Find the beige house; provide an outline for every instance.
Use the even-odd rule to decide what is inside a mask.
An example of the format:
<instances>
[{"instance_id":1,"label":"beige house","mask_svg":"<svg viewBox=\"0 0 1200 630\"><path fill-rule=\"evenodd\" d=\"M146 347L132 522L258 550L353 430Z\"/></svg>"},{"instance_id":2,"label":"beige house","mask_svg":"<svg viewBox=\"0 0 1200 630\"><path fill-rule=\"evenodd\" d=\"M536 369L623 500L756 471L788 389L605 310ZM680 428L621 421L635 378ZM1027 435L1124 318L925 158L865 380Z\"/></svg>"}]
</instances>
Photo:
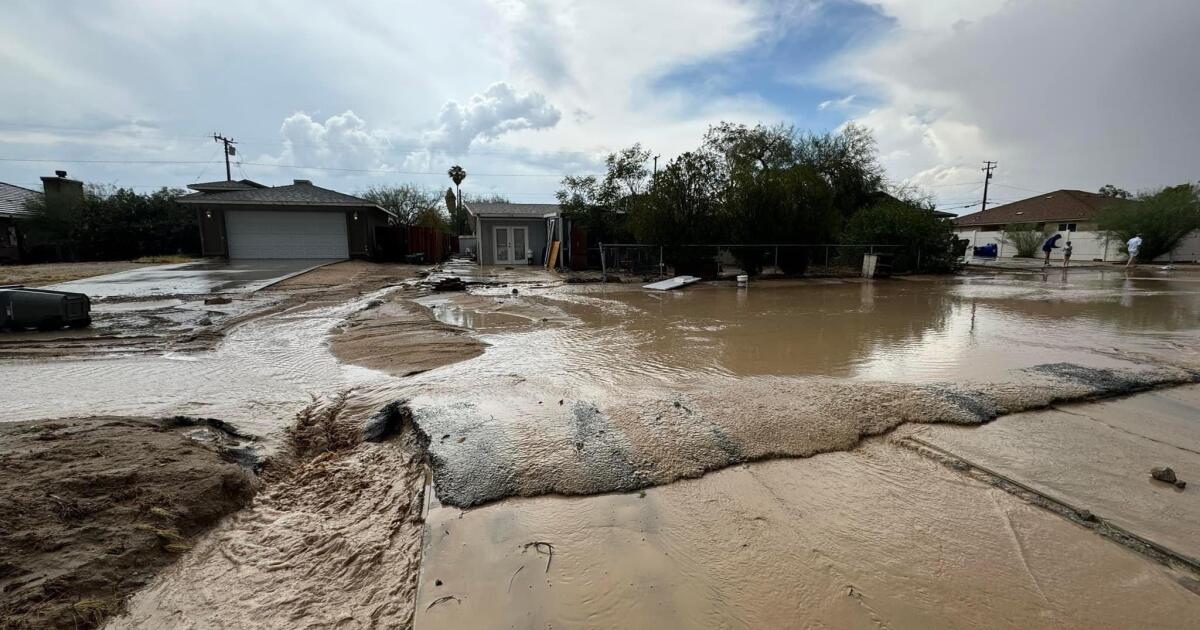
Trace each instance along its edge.
<instances>
[{"instance_id":1,"label":"beige house","mask_svg":"<svg viewBox=\"0 0 1200 630\"><path fill-rule=\"evenodd\" d=\"M1007 225L1032 223L1047 234L1061 233L1064 237L1060 246L1070 239L1073 247L1072 259L1079 261L1124 261L1126 256L1120 250L1121 243L1099 230L1096 220L1101 210L1113 203L1123 203L1123 200L1083 191L1063 189L991 208L954 219L954 230L960 237L969 241L968 248L996 244L999 258L1009 258L1017 253L1002 237ZM1194 233L1187 238L1169 255L1160 260L1200 261L1200 233ZM1055 249L1051 258L1061 259L1062 249Z\"/></svg>"}]
</instances>

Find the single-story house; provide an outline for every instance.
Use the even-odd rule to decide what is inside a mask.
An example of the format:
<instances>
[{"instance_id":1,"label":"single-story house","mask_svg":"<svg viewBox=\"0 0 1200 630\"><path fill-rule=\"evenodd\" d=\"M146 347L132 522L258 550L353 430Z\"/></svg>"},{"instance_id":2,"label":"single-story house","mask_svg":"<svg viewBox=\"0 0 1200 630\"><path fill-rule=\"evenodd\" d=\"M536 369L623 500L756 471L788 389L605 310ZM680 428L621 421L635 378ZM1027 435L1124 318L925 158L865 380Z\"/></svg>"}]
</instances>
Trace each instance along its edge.
<instances>
[{"instance_id":1,"label":"single-story house","mask_svg":"<svg viewBox=\"0 0 1200 630\"><path fill-rule=\"evenodd\" d=\"M24 256L25 244L25 238L22 223L30 216L26 208L27 203L42 196L41 192L10 184L0 182L0 263L12 263L21 262Z\"/></svg>"},{"instance_id":2,"label":"single-story house","mask_svg":"<svg viewBox=\"0 0 1200 630\"><path fill-rule=\"evenodd\" d=\"M993 207L954 219L954 230L960 237L969 241L969 247L997 244L999 257L1011 257L1017 253L1012 246L1004 242L1003 233L1010 225L1031 224L1048 234L1059 233L1072 242L1074 260L1087 261L1120 261L1126 258L1120 250L1120 243L1098 228L1097 219L1101 211L1112 204L1129 202L1119 199L1085 191L1064 189ZM1175 260L1200 260L1200 235L1192 234L1180 244L1172 254ZM1056 249L1052 256L1061 257L1061 249Z\"/></svg>"},{"instance_id":3,"label":"single-story house","mask_svg":"<svg viewBox=\"0 0 1200 630\"><path fill-rule=\"evenodd\" d=\"M180 197L177 202L196 209L201 235L201 252L203 256L218 256L236 259L323 259L374 258L381 249L376 240L376 229L387 226L392 216L387 210L370 201L313 185L311 181L297 179L290 185L272 187L248 180L201 183L187 186L195 193Z\"/></svg>"},{"instance_id":4,"label":"single-story house","mask_svg":"<svg viewBox=\"0 0 1200 630\"><path fill-rule=\"evenodd\" d=\"M559 204L479 203L466 205L477 242L477 258L480 265L544 265L553 241L563 242L564 229ZM560 266L565 257L565 252L559 255L556 266Z\"/></svg>"}]
</instances>

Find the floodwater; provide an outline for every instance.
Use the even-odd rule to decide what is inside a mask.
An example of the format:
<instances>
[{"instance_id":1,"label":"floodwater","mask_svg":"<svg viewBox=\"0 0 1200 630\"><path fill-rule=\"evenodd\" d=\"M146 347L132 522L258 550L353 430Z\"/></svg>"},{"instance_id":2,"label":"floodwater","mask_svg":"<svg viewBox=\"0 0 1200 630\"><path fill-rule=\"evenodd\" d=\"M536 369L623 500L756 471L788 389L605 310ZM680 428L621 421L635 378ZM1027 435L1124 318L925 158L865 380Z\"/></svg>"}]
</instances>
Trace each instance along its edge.
<instances>
[{"instance_id":1,"label":"floodwater","mask_svg":"<svg viewBox=\"0 0 1200 630\"><path fill-rule=\"evenodd\" d=\"M5 383L4 406L0 411L0 421L80 416L111 415L158 416L180 414L223 419L248 432L264 436L276 434L313 395L326 396L352 387L356 390L355 402L369 408L385 405L397 379L372 370L340 363L328 352L327 332L388 289L334 306L314 309L299 308L254 319L232 329L214 351L194 353L170 352L152 355L112 356L87 359L19 360L0 362L0 382Z\"/></svg>"},{"instance_id":2,"label":"floodwater","mask_svg":"<svg viewBox=\"0 0 1200 630\"><path fill-rule=\"evenodd\" d=\"M1172 573L1053 514L911 452L875 441L853 451L734 467L704 477L634 493L578 498L548 497L509 500L466 511L434 506L428 518L415 625L420 630L472 628L1004 628L1187 628L1200 621L1200 599Z\"/></svg>"}]
</instances>

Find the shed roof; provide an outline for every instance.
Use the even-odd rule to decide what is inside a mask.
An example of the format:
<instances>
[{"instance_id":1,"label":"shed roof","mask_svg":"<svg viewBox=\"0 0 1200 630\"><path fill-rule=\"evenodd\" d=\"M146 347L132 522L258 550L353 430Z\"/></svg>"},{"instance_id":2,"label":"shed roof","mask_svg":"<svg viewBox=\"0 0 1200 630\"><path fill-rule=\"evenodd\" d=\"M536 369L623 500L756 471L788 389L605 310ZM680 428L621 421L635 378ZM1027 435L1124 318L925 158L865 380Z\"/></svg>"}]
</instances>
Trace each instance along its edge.
<instances>
[{"instance_id":1,"label":"shed roof","mask_svg":"<svg viewBox=\"0 0 1200 630\"><path fill-rule=\"evenodd\" d=\"M488 218L542 218L548 216L559 216L561 207L557 204L538 204L490 203L477 203L473 204L464 204L471 215Z\"/></svg>"},{"instance_id":2,"label":"shed roof","mask_svg":"<svg viewBox=\"0 0 1200 630\"><path fill-rule=\"evenodd\" d=\"M25 217L30 215L25 206L28 201L42 196L41 192L10 184L0 182L0 216L9 217Z\"/></svg>"},{"instance_id":3,"label":"shed roof","mask_svg":"<svg viewBox=\"0 0 1200 630\"><path fill-rule=\"evenodd\" d=\"M993 225L1030 222L1073 221L1094 220L1102 209L1122 200L1084 191L1063 189L958 217L954 222L956 226Z\"/></svg>"},{"instance_id":4,"label":"shed roof","mask_svg":"<svg viewBox=\"0 0 1200 630\"><path fill-rule=\"evenodd\" d=\"M296 180L295 184L282 186L254 188L240 188L222 191L201 191L178 198L179 203L194 204L282 206L314 206L374 208L390 214L387 210L368 200L313 185L306 180Z\"/></svg>"}]
</instances>

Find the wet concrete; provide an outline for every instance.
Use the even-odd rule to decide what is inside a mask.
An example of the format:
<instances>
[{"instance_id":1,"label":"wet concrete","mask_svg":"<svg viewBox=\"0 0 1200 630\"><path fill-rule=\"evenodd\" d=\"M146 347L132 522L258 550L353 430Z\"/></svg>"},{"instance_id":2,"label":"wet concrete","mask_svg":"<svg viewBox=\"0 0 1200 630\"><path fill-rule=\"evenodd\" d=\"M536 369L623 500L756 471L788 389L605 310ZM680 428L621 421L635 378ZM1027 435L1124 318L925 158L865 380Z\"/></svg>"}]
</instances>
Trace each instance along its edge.
<instances>
[{"instance_id":1,"label":"wet concrete","mask_svg":"<svg viewBox=\"0 0 1200 630\"><path fill-rule=\"evenodd\" d=\"M591 628L1185 628L1200 622L1200 598L1187 589L1189 576L1174 573L1048 512L915 454L875 440L853 451L734 467L704 477L634 493L578 498L548 497L504 501L465 512L435 505L429 514L417 605L416 629L584 627Z\"/></svg>"},{"instance_id":2,"label":"wet concrete","mask_svg":"<svg viewBox=\"0 0 1200 630\"><path fill-rule=\"evenodd\" d=\"M189 295L217 293L246 293L255 291L286 278L335 261L324 260L240 260L236 261L210 261L153 266L56 284L43 288L84 293L93 298L135 297Z\"/></svg>"},{"instance_id":3,"label":"wet concrete","mask_svg":"<svg viewBox=\"0 0 1200 630\"><path fill-rule=\"evenodd\" d=\"M1022 483L1066 503L1088 511L1131 532L1200 563L1200 494L1190 486L1183 490L1150 479L1150 468L1170 465L1183 480L1194 480L1200 487L1200 386L1190 386L1091 404L1061 405L1049 410L1010 415L1000 421L972 430L943 426L908 427L902 432Z\"/></svg>"}]
</instances>

